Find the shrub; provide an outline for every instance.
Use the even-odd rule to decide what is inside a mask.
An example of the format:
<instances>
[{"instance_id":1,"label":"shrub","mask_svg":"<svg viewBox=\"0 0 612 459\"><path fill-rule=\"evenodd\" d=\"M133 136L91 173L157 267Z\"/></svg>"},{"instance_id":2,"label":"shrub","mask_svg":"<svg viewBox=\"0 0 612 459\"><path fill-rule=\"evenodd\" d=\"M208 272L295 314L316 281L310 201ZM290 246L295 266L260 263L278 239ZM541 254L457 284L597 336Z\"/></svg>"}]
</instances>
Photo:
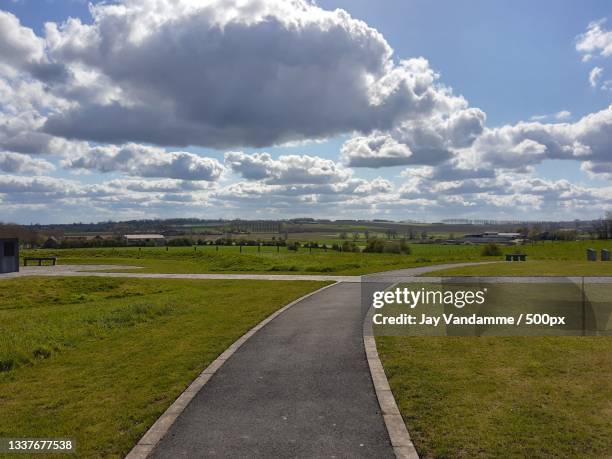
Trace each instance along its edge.
<instances>
[{"instance_id":1,"label":"shrub","mask_svg":"<svg viewBox=\"0 0 612 459\"><path fill-rule=\"evenodd\" d=\"M493 243L489 243L484 246L481 251L481 255L484 256L501 256L502 254L500 247Z\"/></svg>"},{"instance_id":2,"label":"shrub","mask_svg":"<svg viewBox=\"0 0 612 459\"><path fill-rule=\"evenodd\" d=\"M287 245L287 249L291 251L298 251L300 247L300 243L298 242L288 242Z\"/></svg>"},{"instance_id":3,"label":"shrub","mask_svg":"<svg viewBox=\"0 0 612 459\"><path fill-rule=\"evenodd\" d=\"M178 247L183 246L189 246L193 245L193 241L189 238L176 238L168 241L167 244L169 246L173 246Z\"/></svg>"},{"instance_id":4,"label":"shrub","mask_svg":"<svg viewBox=\"0 0 612 459\"><path fill-rule=\"evenodd\" d=\"M342 251L345 252L360 252L360 250L358 246L353 242L349 241L345 241L342 245Z\"/></svg>"},{"instance_id":5,"label":"shrub","mask_svg":"<svg viewBox=\"0 0 612 459\"><path fill-rule=\"evenodd\" d=\"M368 242L364 251L370 253L385 253L406 254L410 254L410 248L404 240L398 241L389 242L382 239L376 238L371 238Z\"/></svg>"}]
</instances>

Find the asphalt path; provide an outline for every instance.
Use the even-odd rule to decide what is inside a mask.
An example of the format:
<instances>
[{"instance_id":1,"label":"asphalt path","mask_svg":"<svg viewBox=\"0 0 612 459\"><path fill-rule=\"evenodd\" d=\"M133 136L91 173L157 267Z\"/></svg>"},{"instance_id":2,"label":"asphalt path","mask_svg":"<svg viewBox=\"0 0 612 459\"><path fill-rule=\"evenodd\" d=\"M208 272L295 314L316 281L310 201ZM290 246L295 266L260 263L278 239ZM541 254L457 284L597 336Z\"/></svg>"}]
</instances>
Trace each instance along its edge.
<instances>
[{"instance_id":1,"label":"asphalt path","mask_svg":"<svg viewBox=\"0 0 612 459\"><path fill-rule=\"evenodd\" d=\"M224 364L189 404L152 453L155 458L194 457L291 457L386 458L394 455L375 394L363 346L360 284L340 283L307 298L286 311L252 337Z\"/></svg>"},{"instance_id":2,"label":"asphalt path","mask_svg":"<svg viewBox=\"0 0 612 459\"><path fill-rule=\"evenodd\" d=\"M342 282L314 294L298 303L271 322L245 343L217 372L189 404L154 450L153 457L160 458L188 457L299 457L377 458L395 457L375 393L363 344L363 324L366 311L362 306L362 295L371 289L390 285L383 274L369 275L364 283ZM408 277L443 268L429 266L398 271L391 274Z\"/></svg>"},{"instance_id":3,"label":"asphalt path","mask_svg":"<svg viewBox=\"0 0 612 459\"><path fill-rule=\"evenodd\" d=\"M365 312L361 299L369 290L383 288L397 282L426 281L436 282L437 278L420 278L414 277L434 270L477 264L464 263L406 269L361 276L194 274L166 274L95 272L90 270L114 269L112 266L34 267L25 269L20 273L0 277L11 278L31 275L209 279L318 280L335 280L339 283L306 298L284 312L255 334L233 354L191 401L153 451L153 458L198 457L351 457L386 458L394 455L375 393L363 345L363 326ZM486 278L490 282L574 282L581 278L503 277ZM612 277L589 278L589 282L612 282ZM469 278L473 282L485 278Z\"/></svg>"}]
</instances>

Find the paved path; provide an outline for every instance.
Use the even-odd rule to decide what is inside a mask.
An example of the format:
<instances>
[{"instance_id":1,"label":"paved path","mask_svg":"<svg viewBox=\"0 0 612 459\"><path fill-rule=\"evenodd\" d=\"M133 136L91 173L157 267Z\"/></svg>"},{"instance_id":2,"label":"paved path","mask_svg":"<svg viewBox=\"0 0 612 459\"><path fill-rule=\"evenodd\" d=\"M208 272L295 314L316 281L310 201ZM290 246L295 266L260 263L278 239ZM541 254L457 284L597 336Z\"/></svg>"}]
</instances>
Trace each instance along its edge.
<instances>
[{"instance_id":1,"label":"paved path","mask_svg":"<svg viewBox=\"0 0 612 459\"><path fill-rule=\"evenodd\" d=\"M413 280L414 276L445 268L476 264L466 263L423 267L359 276L216 274L171 274L78 272L85 267L31 268L16 275L130 277L147 278L226 279L305 280L336 280L341 282L303 300L276 318L247 341L215 374L185 409L153 452L153 456L159 458L192 457L390 457L394 456L373 387L363 345L363 311L360 297L368 289ZM498 278L489 278L497 282L556 282L559 278ZM107 266L87 266L86 269L114 269ZM603 283L612 278L600 278ZM0 278L17 277L11 274ZM421 279L434 281L438 278Z\"/></svg>"},{"instance_id":2,"label":"paved path","mask_svg":"<svg viewBox=\"0 0 612 459\"><path fill-rule=\"evenodd\" d=\"M296 280L351 282L360 282L361 276L291 274L238 274L222 273L200 274L178 274L156 273L144 273L136 271L141 267L118 265L58 265L54 266L35 266L21 267L19 273L0 274L0 280L22 277L32 276L55 277L77 277L81 276L98 277L109 277L163 279L207 279L242 280L277 280L281 281ZM115 269L134 269L136 272L101 272Z\"/></svg>"},{"instance_id":3,"label":"paved path","mask_svg":"<svg viewBox=\"0 0 612 459\"><path fill-rule=\"evenodd\" d=\"M79 276L102 277L111 277L167 279L214 279L237 280L271 280L290 281L295 280L328 281L357 283L363 280L373 282L382 277L385 282L394 277L409 277L437 270L455 267L469 266L482 263L455 263L439 265L405 269L371 274L364 276L336 275L282 274L258 274L250 273L242 274L220 273L194 274L150 273L137 272L142 267L125 265L75 265L33 266L21 267L19 272L15 273L0 274L0 280L21 277L33 276L56 277L75 277ZM114 272L111 270L126 270L128 268L135 272Z\"/></svg>"},{"instance_id":4,"label":"paved path","mask_svg":"<svg viewBox=\"0 0 612 459\"><path fill-rule=\"evenodd\" d=\"M468 262L450 264L432 265L370 274L362 276L339 275L279 274L234 274L226 273L192 274L143 273L137 271L141 267L122 265L77 265L35 266L21 267L19 273L0 274L0 280L30 276L59 277L75 277L82 276L105 277L185 279L214 279L237 280L273 280L284 281L301 280L347 282L352 283L369 282L380 283L415 282L440 282L442 277L429 277L423 278L417 276L434 271L456 267L470 266L496 262ZM468 282L501 283L554 283L567 282L580 283L583 278L575 276L559 276L553 277L531 276L491 276L489 277L445 277L443 281ZM593 276L584 278L587 283L612 283L612 276ZM133 269L135 272L114 272L110 270L118 270Z\"/></svg>"},{"instance_id":5,"label":"paved path","mask_svg":"<svg viewBox=\"0 0 612 459\"><path fill-rule=\"evenodd\" d=\"M155 449L152 457L161 458L188 457L350 457L386 458L394 455L374 390L363 344L363 328L364 312L361 305L362 284L342 282L308 297L282 314L246 342L218 371L190 403ZM414 275L440 268L425 267L401 271L405 275Z\"/></svg>"},{"instance_id":6,"label":"paved path","mask_svg":"<svg viewBox=\"0 0 612 459\"><path fill-rule=\"evenodd\" d=\"M364 351L362 336L363 319L360 306L360 284L340 283L305 299L282 314L246 342L218 371L191 402L154 451L153 458L191 457L352 457L385 458L394 456L374 391Z\"/></svg>"}]
</instances>

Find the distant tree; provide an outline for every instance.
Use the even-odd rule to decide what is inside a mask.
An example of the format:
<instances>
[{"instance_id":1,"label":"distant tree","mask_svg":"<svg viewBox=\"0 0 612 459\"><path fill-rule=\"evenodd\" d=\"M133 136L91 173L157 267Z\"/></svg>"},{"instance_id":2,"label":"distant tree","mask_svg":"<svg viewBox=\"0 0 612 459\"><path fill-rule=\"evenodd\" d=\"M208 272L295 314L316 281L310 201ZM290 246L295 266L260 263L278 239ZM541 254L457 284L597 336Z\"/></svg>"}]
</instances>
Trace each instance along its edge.
<instances>
[{"instance_id":1,"label":"distant tree","mask_svg":"<svg viewBox=\"0 0 612 459\"><path fill-rule=\"evenodd\" d=\"M481 253L482 256L501 256L502 254L500 247L495 244L491 243L487 244L482 248Z\"/></svg>"},{"instance_id":2,"label":"distant tree","mask_svg":"<svg viewBox=\"0 0 612 459\"><path fill-rule=\"evenodd\" d=\"M347 233L345 232L341 232L339 236L339 238L343 240L347 239Z\"/></svg>"},{"instance_id":3,"label":"distant tree","mask_svg":"<svg viewBox=\"0 0 612 459\"><path fill-rule=\"evenodd\" d=\"M540 227L536 225L536 226L531 227L528 234L529 238L530 239L535 241L541 239L542 235L542 232Z\"/></svg>"},{"instance_id":4,"label":"distant tree","mask_svg":"<svg viewBox=\"0 0 612 459\"><path fill-rule=\"evenodd\" d=\"M387 253L406 254L410 254L410 247L406 244L405 240L397 241L390 242L383 239L375 238L376 237L369 239L367 244L363 252L370 253Z\"/></svg>"},{"instance_id":5,"label":"distant tree","mask_svg":"<svg viewBox=\"0 0 612 459\"><path fill-rule=\"evenodd\" d=\"M359 252L360 250L358 246L353 242L349 241L345 241L342 245L342 251L345 252Z\"/></svg>"},{"instance_id":6,"label":"distant tree","mask_svg":"<svg viewBox=\"0 0 612 459\"><path fill-rule=\"evenodd\" d=\"M370 236L370 232L367 230L364 231L364 236L366 240L368 240Z\"/></svg>"},{"instance_id":7,"label":"distant tree","mask_svg":"<svg viewBox=\"0 0 612 459\"><path fill-rule=\"evenodd\" d=\"M300 243L296 241L297 242L288 242L287 245L286 244L288 250L297 252L298 251L300 247Z\"/></svg>"}]
</instances>

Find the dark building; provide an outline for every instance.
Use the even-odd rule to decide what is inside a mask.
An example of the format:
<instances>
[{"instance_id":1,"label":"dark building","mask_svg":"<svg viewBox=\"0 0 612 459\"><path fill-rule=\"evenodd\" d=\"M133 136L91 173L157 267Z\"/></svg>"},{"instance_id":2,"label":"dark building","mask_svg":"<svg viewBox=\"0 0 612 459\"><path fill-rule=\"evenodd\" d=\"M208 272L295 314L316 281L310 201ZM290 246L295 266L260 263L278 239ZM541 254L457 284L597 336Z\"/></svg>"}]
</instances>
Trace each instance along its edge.
<instances>
[{"instance_id":1,"label":"dark building","mask_svg":"<svg viewBox=\"0 0 612 459\"><path fill-rule=\"evenodd\" d=\"M19 241L15 237L10 239L0 239L0 273L19 272Z\"/></svg>"}]
</instances>

